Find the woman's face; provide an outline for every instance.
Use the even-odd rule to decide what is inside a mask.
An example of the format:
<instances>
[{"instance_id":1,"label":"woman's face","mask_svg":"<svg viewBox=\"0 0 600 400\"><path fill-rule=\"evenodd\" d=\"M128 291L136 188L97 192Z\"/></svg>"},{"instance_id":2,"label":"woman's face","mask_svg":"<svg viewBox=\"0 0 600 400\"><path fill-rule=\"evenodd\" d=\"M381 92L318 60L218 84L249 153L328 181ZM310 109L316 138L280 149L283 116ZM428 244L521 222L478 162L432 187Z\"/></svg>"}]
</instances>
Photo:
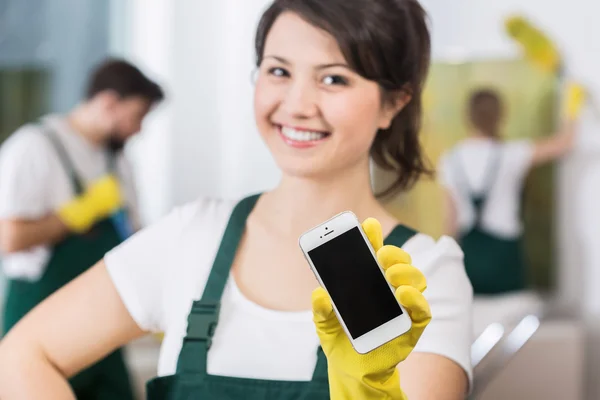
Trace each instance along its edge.
<instances>
[{"instance_id":1,"label":"woman's face","mask_svg":"<svg viewBox=\"0 0 600 400\"><path fill-rule=\"evenodd\" d=\"M293 176L317 177L331 174L367 161L370 148L378 128L387 128L397 110L382 105L380 89L377 83L364 79L349 68L334 38L326 32L314 27L293 13L284 13L276 20L267 37L256 84L254 102L255 116L260 133L283 172Z\"/></svg>"}]
</instances>

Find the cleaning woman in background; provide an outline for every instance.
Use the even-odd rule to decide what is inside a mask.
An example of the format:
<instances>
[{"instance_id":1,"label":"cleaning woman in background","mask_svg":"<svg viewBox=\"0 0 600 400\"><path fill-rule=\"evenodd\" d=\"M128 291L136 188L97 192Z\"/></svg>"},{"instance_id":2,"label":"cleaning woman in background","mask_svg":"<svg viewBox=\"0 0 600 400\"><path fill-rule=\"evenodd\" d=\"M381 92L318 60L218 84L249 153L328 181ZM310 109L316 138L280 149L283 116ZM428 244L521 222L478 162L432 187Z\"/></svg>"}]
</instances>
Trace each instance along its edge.
<instances>
[{"instance_id":1,"label":"cleaning woman in background","mask_svg":"<svg viewBox=\"0 0 600 400\"><path fill-rule=\"evenodd\" d=\"M154 330L164 332L157 378L148 384L149 399L185 400L266 399L272 400L379 399L463 400L469 388L471 331L470 314L472 295L457 242L447 237L438 241L403 226L379 203L371 188L370 159L397 175L392 191L406 190L427 170L420 145L421 94L429 63L430 41L425 12L416 0L277 0L263 13L256 35L257 74L254 99L255 119L260 133L282 173L281 182L270 191L235 202L203 198L176 209L157 224L141 231L110 253L91 270L38 307L0 343L0 399L45 398L49 392L58 399L72 398L65 379L109 351ZM401 304L405 306L412 320L411 331L365 355L356 353L337 320L327 293L320 287L298 247L298 237L304 232L343 210L352 210L361 220ZM54 329L43 332L50 323Z\"/></svg>"},{"instance_id":2,"label":"cleaning woman in background","mask_svg":"<svg viewBox=\"0 0 600 400\"><path fill-rule=\"evenodd\" d=\"M580 86L573 84L568 86L561 128L555 135L537 140L503 140L501 130L505 110L500 96L496 91L488 89L478 89L469 98L468 113L471 129L469 137L461 142L441 158L439 173L442 183L447 188L445 233L457 238L465 254L465 267L476 294L495 294L526 289L526 279L522 248L521 195L525 179L531 168L557 159L568 153L574 145L576 122L585 96Z\"/></svg>"}]
</instances>

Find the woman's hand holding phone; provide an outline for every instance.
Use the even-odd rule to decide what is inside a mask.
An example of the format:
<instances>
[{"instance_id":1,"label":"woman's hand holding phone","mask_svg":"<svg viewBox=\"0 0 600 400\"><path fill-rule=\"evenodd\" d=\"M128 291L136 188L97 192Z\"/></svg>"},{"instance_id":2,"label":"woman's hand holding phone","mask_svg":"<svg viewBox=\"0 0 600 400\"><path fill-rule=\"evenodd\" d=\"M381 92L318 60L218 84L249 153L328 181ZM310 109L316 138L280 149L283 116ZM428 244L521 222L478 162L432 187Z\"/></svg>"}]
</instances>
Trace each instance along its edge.
<instances>
[{"instance_id":1,"label":"woman's hand holding phone","mask_svg":"<svg viewBox=\"0 0 600 400\"><path fill-rule=\"evenodd\" d=\"M396 289L395 294L397 299L409 314L412 322L411 329L403 335L398 337L366 354L356 352L336 316L329 296L323 288L316 288L312 295L312 305L315 325L324 352L328 360L330 395L332 400L349 399L406 399L400 387L400 379L397 365L408 357L431 319L429 304L422 293L426 287L426 280L423 274L411 264L411 257L401 249L395 246L383 246L383 237L380 222L370 217L361 224L376 253L379 263L385 269L388 282Z\"/></svg>"}]
</instances>

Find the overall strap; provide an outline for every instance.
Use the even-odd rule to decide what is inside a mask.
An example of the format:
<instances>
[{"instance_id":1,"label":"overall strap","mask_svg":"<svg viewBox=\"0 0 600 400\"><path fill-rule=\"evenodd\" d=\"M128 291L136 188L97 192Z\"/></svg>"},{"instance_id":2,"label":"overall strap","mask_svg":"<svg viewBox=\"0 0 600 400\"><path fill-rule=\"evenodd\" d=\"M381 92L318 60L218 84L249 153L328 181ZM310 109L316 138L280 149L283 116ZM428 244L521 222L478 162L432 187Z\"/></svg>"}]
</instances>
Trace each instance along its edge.
<instances>
[{"instance_id":1,"label":"overall strap","mask_svg":"<svg viewBox=\"0 0 600 400\"><path fill-rule=\"evenodd\" d=\"M73 163L66 150L66 149L54 130L48 127L46 124L40 123L40 126L45 134L49 139L57 154L60 160L72 183L76 196L81 195L84 191L84 186L75 169Z\"/></svg>"},{"instance_id":2,"label":"overall strap","mask_svg":"<svg viewBox=\"0 0 600 400\"><path fill-rule=\"evenodd\" d=\"M484 183L482 189L479 193L475 193L472 189L463 166L458 151L455 155L453 166L459 186L463 190L465 195L470 199L475 212L475 226L479 226L482 218L483 210L497 177L500 167L502 156L502 148L500 145L498 149L492 149L492 155L489 160L484 175Z\"/></svg>"},{"instance_id":3,"label":"overall strap","mask_svg":"<svg viewBox=\"0 0 600 400\"><path fill-rule=\"evenodd\" d=\"M118 176L118 165L117 161L119 153L111 150L107 150L106 152L107 164L107 172L116 175L114 176Z\"/></svg>"},{"instance_id":4,"label":"overall strap","mask_svg":"<svg viewBox=\"0 0 600 400\"><path fill-rule=\"evenodd\" d=\"M246 219L254 207L259 196L255 195L244 199L237 204L233 210L222 238L221 244L216 256L201 299L193 302L188 318L187 334L183 340L182 348L179 355L177 366L177 373L187 373L206 374L207 362L207 355L218 321L220 300L229 276L231 266L236 254L237 248L245 228Z\"/></svg>"},{"instance_id":5,"label":"overall strap","mask_svg":"<svg viewBox=\"0 0 600 400\"><path fill-rule=\"evenodd\" d=\"M398 247L402 247L406 242L418 233L417 231L413 229L403 225L397 225L388 236L384 240L385 244L390 244Z\"/></svg>"},{"instance_id":6,"label":"overall strap","mask_svg":"<svg viewBox=\"0 0 600 400\"><path fill-rule=\"evenodd\" d=\"M64 145L54 130L46 124L40 121L39 125L45 134L49 139L59 158L73 185L76 196L83 194L85 186L77 173L71 158L68 154ZM116 175L118 170L117 165L117 154L111 151L107 151L106 155L107 159L108 172Z\"/></svg>"},{"instance_id":7,"label":"overall strap","mask_svg":"<svg viewBox=\"0 0 600 400\"><path fill-rule=\"evenodd\" d=\"M312 382L319 383L323 382L328 383L328 362L326 356L322 349L319 345L317 352L317 360L314 372L313 371Z\"/></svg>"},{"instance_id":8,"label":"overall strap","mask_svg":"<svg viewBox=\"0 0 600 400\"><path fill-rule=\"evenodd\" d=\"M204 292L200 301L206 303L210 303L219 302L228 279L230 270L235 257L240 240L244 231L247 218L253 209L258 199L259 195L254 195L244 199L237 204L232 212L221 243L213 264Z\"/></svg>"},{"instance_id":9,"label":"overall strap","mask_svg":"<svg viewBox=\"0 0 600 400\"><path fill-rule=\"evenodd\" d=\"M490 193L497 178L500 169L502 156L502 148L500 145L493 153L491 159L488 163L487 169L485 173L484 182L484 186L481 193L486 200Z\"/></svg>"}]
</instances>

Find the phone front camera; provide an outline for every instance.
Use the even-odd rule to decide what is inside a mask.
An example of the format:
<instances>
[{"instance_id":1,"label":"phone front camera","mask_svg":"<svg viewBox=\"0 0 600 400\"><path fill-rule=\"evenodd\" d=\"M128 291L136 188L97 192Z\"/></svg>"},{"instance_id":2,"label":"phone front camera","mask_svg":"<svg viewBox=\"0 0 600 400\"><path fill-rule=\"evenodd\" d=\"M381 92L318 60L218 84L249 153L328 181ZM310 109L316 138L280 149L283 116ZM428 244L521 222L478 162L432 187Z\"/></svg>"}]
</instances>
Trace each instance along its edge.
<instances>
[{"instance_id":1,"label":"phone front camera","mask_svg":"<svg viewBox=\"0 0 600 400\"><path fill-rule=\"evenodd\" d=\"M328 230L328 227L325 227L325 230Z\"/></svg>"}]
</instances>

